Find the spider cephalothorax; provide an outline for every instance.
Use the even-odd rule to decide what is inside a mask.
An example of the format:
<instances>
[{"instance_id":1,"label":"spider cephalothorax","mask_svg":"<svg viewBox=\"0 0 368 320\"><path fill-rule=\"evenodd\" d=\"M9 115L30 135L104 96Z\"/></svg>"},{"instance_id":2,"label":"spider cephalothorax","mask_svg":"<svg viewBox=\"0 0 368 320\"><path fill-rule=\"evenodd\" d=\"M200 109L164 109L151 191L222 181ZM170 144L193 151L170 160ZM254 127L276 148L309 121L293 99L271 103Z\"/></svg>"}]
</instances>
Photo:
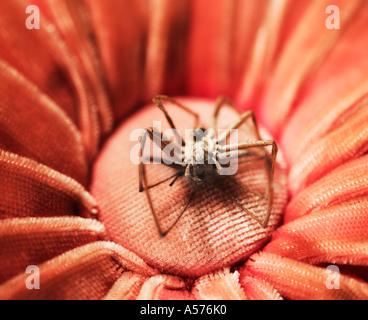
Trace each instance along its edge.
<instances>
[{"instance_id":1,"label":"spider cephalothorax","mask_svg":"<svg viewBox=\"0 0 368 320\"><path fill-rule=\"evenodd\" d=\"M170 97L164 96L157 96L152 100L160 109L164 114L171 128L176 130L174 123L163 105L162 101L168 101L194 116L195 118L195 125L192 131L192 138L185 142L181 138L181 147L175 149L180 150L178 155L176 154L174 162L170 164L164 163L178 171L175 175L152 185L147 185L144 164L141 160L139 167L139 192L145 191L157 227L160 235L164 236L173 228L185 211L199 187L207 185L212 185L217 188L229 199L246 213L253 217L262 227L266 227L270 216L272 205L272 187L273 175L277 151L277 144L272 140L261 140L255 117L252 111L247 111L239 115L239 119L216 138L215 132L217 117L222 106L226 103L231 107L238 112L230 100L224 97L219 97L215 104L215 109L213 115L211 128L205 129L198 126L199 118L198 114ZM237 159L242 158L250 158L255 156L259 159L264 159L267 172L268 184L265 197L268 202L266 217L263 222L252 213L252 212L245 208L229 193L216 185L216 179L226 168L230 164L225 160L230 158L235 155ZM189 182L193 187L192 191L185 206L175 221L167 230L163 231L160 226L148 190L173 178L170 186L174 184L176 180L183 175L187 178ZM253 122L256 134L256 141L223 145L219 142L226 142L232 130L237 129L250 117ZM164 134L155 132L152 127L146 130L151 140L155 142L167 156L172 157L171 152L166 149L168 143L164 142L162 138ZM145 136L141 139L140 156L142 158L144 146L146 141ZM272 146L271 156L263 148L267 146ZM248 151L259 147L261 151Z\"/></svg>"},{"instance_id":2,"label":"spider cephalothorax","mask_svg":"<svg viewBox=\"0 0 368 320\"><path fill-rule=\"evenodd\" d=\"M220 174L221 166L217 158L217 154L219 149L219 144L213 132L202 128L197 128L193 130L193 140L186 143L182 148L182 154L184 165L186 164L185 175L189 180L197 186L213 183L216 177Z\"/></svg>"}]
</instances>

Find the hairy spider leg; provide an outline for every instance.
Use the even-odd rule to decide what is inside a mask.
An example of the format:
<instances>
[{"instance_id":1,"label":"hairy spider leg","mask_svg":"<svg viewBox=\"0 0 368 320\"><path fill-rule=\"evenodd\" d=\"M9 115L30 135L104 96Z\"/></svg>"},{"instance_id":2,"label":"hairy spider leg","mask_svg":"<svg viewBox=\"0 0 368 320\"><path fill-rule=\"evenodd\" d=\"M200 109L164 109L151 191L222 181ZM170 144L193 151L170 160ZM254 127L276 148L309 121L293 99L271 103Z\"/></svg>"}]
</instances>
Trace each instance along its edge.
<instances>
[{"instance_id":1,"label":"hairy spider leg","mask_svg":"<svg viewBox=\"0 0 368 320\"><path fill-rule=\"evenodd\" d=\"M160 144L158 144L157 139L153 139L155 133L152 128L145 129L148 134L151 140L153 141L160 147L162 151L167 153L168 152L166 148L168 144L167 142L162 140L162 135L160 132ZM144 164L142 160L139 164L138 168L139 172L139 192L142 192L144 190L142 173L144 172ZM161 162L162 163L172 168L179 170L184 168L182 159L180 159L180 161L176 158L177 162L170 164L164 163L166 162L161 160L160 158ZM139 155L140 159L142 159L143 155L143 151L145 146L147 134L142 135L144 136L139 137L140 146ZM154 160L154 159L151 155L150 157L150 161ZM166 181L170 179L175 176L170 176ZM161 183L158 183L154 185L157 185Z\"/></svg>"},{"instance_id":2,"label":"hairy spider leg","mask_svg":"<svg viewBox=\"0 0 368 320\"><path fill-rule=\"evenodd\" d=\"M228 145L221 147L226 151L230 151L234 149L241 150L249 148L259 147L272 146L271 157L271 161L267 155L265 158L265 165L267 170L268 176L268 183L266 197L267 201L268 201L266 217L264 221L260 223L259 219L256 219L261 225L264 229L267 225L270 217L272 205L273 195L273 190L272 186L276 159L278 149L275 141L271 140L258 140L258 141L242 143L238 144ZM248 213L249 213L249 210L243 210ZM236 202L235 204L239 206Z\"/></svg>"},{"instance_id":3,"label":"hairy spider leg","mask_svg":"<svg viewBox=\"0 0 368 320\"><path fill-rule=\"evenodd\" d=\"M235 129L237 128L247 120L247 118L251 117L253 123L255 128L257 140L261 140L258 127L257 121L255 116L252 110L247 111L241 114L240 113L238 109L233 103L230 99L224 96L220 96L216 99L215 104L215 106L214 111L212 117L212 129L214 130L216 129L217 119L221 108L226 105L230 106L239 116L239 120L237 121L226 131L225 136L223 139L228 137L229 134L231 129Z\"/></svg>"},{"instance_id":4,"label":"hairy spider leg","mask_svg":"<svg viewBox=\"0 0 368 320\"><path fill-rule=\"evenodd\" d=\"M174 99L164 95L157 95L152 100L157 107L163 112L171 128L175 130L176 131L174 131L178 139L181 139L178 141L182 141L182 145L185 146L185 142L184 137L181 137L178 133L174 124L170 116L164 106L162 102L165 101L169 102L175 105L181 109L185 111L194 116L195 119L194 128L197 128L199 124L199 114L198 114L179 102Z\"/></svg>"},{"instance_id":5,"label":"hairy spider leg","mask_svg":"<svg viewBox=\"0 0 368 320\"><path fill-rule=\"evenodd\" d=\"M239 128L248 118L251 118L254 127L257 140L261 140L257 121L254 113L251 109L241 114L238 109L231 100L223 96L219 96L216 100L215 107L212 118L212 127L215 131L218 116L221 108L226 105L230 106L239 116L239 119L236 121L224 131L224 133L219 136L218 141L222 141L227 139L231 131L231 130ZM266 155L263 153L258 153L257 155L262 158Z\"/></svg>"},{"instance_id":6,"label":"hairy spider leg","mask_svg":"<svg viewBox=\"0 0 368 320\"><path fill-rule=\"evenodd\" d=\"M239 115L240 115L240 113L238 109L236 107L231 100L224 96L220 96L216 99L215 104L215 106L214 111L212 117L212 123L211 127L214 131L216 128L217 122L217 118L220 110L224 105L228 105L229 106Z\"/></svg>"},{"instance_id":7,"label":"hairy spider leg","mask_svg":"<svg viewBox=\"0 0 368 320\"><path fill-rule=\"evenodd\" d=\"M171 226L165 231L162 230L159 223L150 195L148 190L151 188L156 186L174 177L175 178L171 185L175 182L178 177L184 174L184 170L180 171L166 179L155 184L156 185L148 186L146 176L145 167L143 162L141 161L139 165L139 192L145 191L146 197L157 228L159 233L160 237L163 237L174 227L186 210L192 199L194 194L194 189L191 193L184 208ZM145 146L146 140L146 134L139 139L141 144L139 152L139 157L142 158L143 156L143 151ZM150 133L149 136L152 141L154 134L152 128L146 129ZM161 143L160 147L164 152L165 144ZM184 168L184 166L181 167Z\"/></svg>"}]
</instances>

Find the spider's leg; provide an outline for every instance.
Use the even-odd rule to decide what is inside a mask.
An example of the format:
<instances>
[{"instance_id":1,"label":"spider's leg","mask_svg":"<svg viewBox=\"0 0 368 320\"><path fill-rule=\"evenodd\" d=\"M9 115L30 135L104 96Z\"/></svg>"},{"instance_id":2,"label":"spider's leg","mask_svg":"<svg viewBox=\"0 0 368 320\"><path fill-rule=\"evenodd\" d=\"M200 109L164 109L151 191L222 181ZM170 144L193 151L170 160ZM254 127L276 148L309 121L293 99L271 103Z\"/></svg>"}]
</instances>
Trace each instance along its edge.
<instances>
[{"instance_id":1,"label":"spider's leg","mask_svg":"<svg viewBox=\"0 0 368 320\"><path fill-rule=\"evenodd\" d=\"M174 164L181 165L182 165L182 159L180 147L174 146L174 150L171 150L170 153L166 147L170 144L170 143L166 137L161 133L156 132L152 127L147 129L146 130L146 131L153 142L156 143L159 148L170 158L174 158ZM180 158L178 158L177 154L180 154ZM164 160L163 163L165 163L166 164Z\"/></svg>"},{"instance_id":2,"label":"spider's leg","mask_svg":"<svg viewBox=\"0 0 368 320\"><path fill-rule=\"evenodd\" d=\"M258 218L250 211L247 209L234 198L231 194L226 191L226 190L227 189L217 185L215 187L223 194L240 209L244 212L248 214L254 219L262 226L264 227L262 221Z\"/></svg>"},{"instance_id":3,"label":"spider's leg","mask_svg":"<svg viewBox=\"0 0 368 320\"><path fill-rule=\"evenodd\" d=\"M217 154L217 158L220 159L226 159L230 160L237 159L242 159L245 161L238 161L239 165L241 163L246 163L264 159L265 155L264 153L261 154L258 152L243 150L235 150L237 151L222 152L218 152Z\"/></svg>"},{"instance_id":4,"label":"spider's leg","mask_svg":"<svg viewBox=\"0 0 368 320\"><path fill-rule=\"evenodd\" d=\"M187 201L185 206L179 215L171 226L164 232L160 232L161 237L162 237L166 236L169 231L173 228L180 219L188 207L195 193L195 191L193 190L190 195Z\"/></svg>"},{"instance_id":5,"label":"spider's leg","mask_svg":"<svg viewBox=\"0 0 368 320\"><path fill-rule=\"evenodd\" d=\"M165 101L169 102L175 105L181 109L185 111L194 116L195 119L194 128L197 128L199 124L199 115L184 105L180 103L174 99L164 95L158 95L153 98L153 101L157 106L164 114L171 128L175 130L176 131L174 131L177 136L177 138L181 139L183 147L185 144L184 138L179 135L173 122L170 116L164 106L162 102Z\"/></svg>"},{"instance_id":6,"label":"spider's leg","mask_svg":"<svg viewBox=\"0 0 368 320\"><path fill-rule=\"evenodd\" d=\"M153 206L151 198L148 191L149 187L148 188L147 182L145 168L144 163L141 161L139 164L139 191L145 191L145 192L150 209L152 214L154 218L155 223L160 235L164 234L160 226L156 215ZM146 135L144 135L144 136L140 138L141 145L139 153L140 158L142 158L143 154L143 150L145 145L146 139Z\"/></svg>"},{"instance_id":7,"label":"spider's leg","mask_svg":"<svg viewBox=\"0 0 368 320\"><path fill-rule=\"evenodd\" d=\"M180 171L158 182L148 186L147 189L151 189L163 183L168 181L173 178L175 179L170 183L170 186L172 186L177 179L184 174L184 171ZM145 189L142 185L142 190L140 187L139 192L143 192Z\"/></svg>"},{"instance_id":8,"label":"spider's leg","mask_svg":"<svg viewBox=\"0 0 368 320\"><path fill-rule=\"evenodd\" d=\"M253 194L258 197L264 199L265 197L264 195L256 190L249 188L240 184L238 181L234 180L232 182L238 187L241 189L246 193L248 192Z\"/></svg>"},{"instance_id":9,"label":"spider's leg","mask_svg":"<svg viewBox=\"0 0 368 320\"><path fill-rule=\"evenodd\" d=\"M155 212L150 195L148 189L147 182L144 165L142 162L139 166L139 177L140 189L144 190L147 198L148 203L156 225L158 231L161 236L163 233L163 232L159 224L158 219Z\"/></svg>"},{"instance_id":10,"label":"spider's leg","mask_svg":"<svg viewBox=\"0 0 368 320\"><path fill-rule=\"evenodd\" d=\"M273 140L256 140L258 141L254 141L236 144L231 144L223 146L220 146L220 151L225 152L230 152L234 150L242 150L250 148L272 146L272 153L271 155L272 159L276 158L277 152L277 146L275 141Z\"/></svg>"},{"instance_id":11,"label":"spider's leg","mask_svg":"<svg viewBox=\"0 0 368 320\"><path fill-rule=\"evenodd\" d=\"M251 157L247 159L245 158L247 157L242 157L241 161L238 161L238 164L244 164L253 162L257 161L262 160L267 156L265 155L260 155L256 154L258 155L252 158ZM241 156L240 154L239 159Z\"/></svg>"},{"instance_id":12,"label":"spider's leg","mask_svg":"<svg viewBox=\"0 0 368 320\"><path fill-rule=\"evenodd\" d=\"M158 144L157 140L154 139L155 133L157 136L157 134L152 128L148 128L143 136L139 137L140 145L139 156L141 160L139 164L138 171L139 169L139 192L141 192L145 189L143 185L143 175L145 171L144 168L144 164L142 160L143 156L143 151L145 146L147 134L146 136L147 132L150 138L150 139ZM182 170L183 168L182 160L175 159L178 161L171 164L167 164L162 158L159 158L160 162L170 167L178 170ZM165 149L168 144L167 142L162 140L162 134L160 134L160 139L159 141L161 142L159 146L163 152L167 152L167 149ZM148 186L148 188L151 188L160 184L172 178L178 174L180 173L180 172L166 179L151 186ZM150 161L154 160L155 158L151 156L150 157ZM170 156L172 156L171 153Z\"/></svg>"},{"instance_id":13,"label":"spider's leg","mask_svg":"<svg viewBox=\"0 0 368 320\"><path fill-rule=\"evenodd\" d=\"M167 96L163 95L158 95L153 98L153 102L157 105L164 114L169 123L171 127L171 128L175 129L175 126L171 118L166 110L163 105L162 101L166 101L171 103L177 106L183 110L189 113L195 117L195 127L197 127L199 123L199 114L193 111L184 105L180 103L176 100Z\"/></svg>"},{"instance_id":14,"label":"spider's leg","mask_svg":"<svg viewBox=\"0 0 368 320\"><path fill-rule=\"evenodd\" d=\"M215 102L215 106L214 111L212 117L212 123L211 127L214 131L216 129L217 119L220 109L225 105L227 105L231 107L237 114L240 114L239 110L237 109L231 100L224 96L219 96L216 100Z\"/></svg>"},{"instance_id":15,"label":"spider's leg","mask_svg":"<svg viewBox=\"0 0 368 320\"><path fill-rule=\"evenodd\" d=\"M215 131L217 119L220 109L226 104L230 106L235 112L239 114L239 119L233 123L230 127L228 127L222 135L218 138L218 141L226 140L230 134L231 130L239 128L250 116L255 129L255 131L257 140L261 140L261 139L257 122L254 112L251 110L245 112L241 114L238 109L231 100L223 96L219 96L215 103L215 107L214 112L212 118L212 127ZM262 157L264 154L257 154Z\"/></svg>"},{"instance_id":16,"label":"spider's leg","mask_svg":"<svg viewBox=\"0 0 368 320\"><path fill-rule=\"evenodd\" d=\"M250 116L251 118L255 128L256 134L256 138L257 140L261 140L259 131L257 123L256 118L252 110L248 110L240 115L238 120L236 121L230 126L219 136L218 140L221 141L227 139L231 131L231 130L239 128Z\"/></svg>"},{"instance_id":17,"label":"spider's leg","mask_svg":"<svg viewBox=\"0 0 368 320\"><path fill-rule=\"evenodd\" d=\"M176 174L173 180L169 185L171 187L172 187L179 177L183 176L185 174L185 170L183 171L182 171Z\"/></svg>"},{"instance_id":18,"label":"spider's leg","mask_svg":"<svg viewBox=\"0 0 368 320\"><path fill-rule=\"evenodd\" d=\"M265 150L265 165L267 170L268 176L268 181L267 192L266 197L268 201L268 205L266 217L264 221L260 224L264 227L266 227L268 223L270 217L272 205L273 195L273 190L272 186L276 159L278 149L275 141L271 140L258 140L258 141L242 143L238 144L228 145L221 147L225 152L231 151L235 149L239 150L243 150L248 148L261 147L272 146L271 159L269 157L267 152Z\"/></svg>"},{"instance_id":19,"label":"spider's leg","mask_svg":"<svg viewBox=\"0 0 368 320\"><path fill-rule=\"evenodd\" d=\"M172 163L172 164L163 162L161 157L156 157L150 156L149 159L149 163L161 163L171 168L179 170L182 170L183 168L182 164ZM149 158L143 158L146 160Z\"/></svg>"},{"instance_id":20,"label":"spider's leg","mask_svg":"<svg viewBox=\"0 0 368 320\"><path fill-rule=\"evenodd\" d=\"M190 197L183 211L172 226L168 230L164 232L161 228L156 214L153 205L151 197L148 190L153 187L158 185L170 179L175 176L179 176L183 174L183 170L178 172L174 175L162 181L148 187L145 168L143 161L141 161L138 168L139 172L139 192L145 191L146 197L157 228L159 233L161 237L165 236L177 222L188 206L191 199L192 195ZM146 134L140 137L140 145L139 156L141 160L143 156L143 152L146 141ZM153 131L150 127L147 131L152 134L149 134L149 136L153 141ZM177 170L177 165L173 164L168 166L175 166ZM183 168L183 166L179 166L179 168ZM162 144L161 149L163 150Z\"/></svg>"},{"instance_id":21,"label":"spider's leg","mask_svg":"<svg viewBox=\"0 0 368 320\"><path fill-rule=\"evenodd\" d=\"M256 161L261 160L265 158L264 154L260 156L259 153L251 151L245 150L239 150L241 151L235 150L237 151L230 151L226 153L222 154L223 153L217 154L217 159L220 159L219 163L221 163L224 161L221 161L223 157L227 160L230 161L234 159L237 159L237 163L239 164L243 164L250 163ZM253 193L255 195L261 198L265 198L265 196L256 190L254 190L245 186L243 186L235 180L233 182L240 188L247 192ZM243 158L243 161L238 160Z\"/></svg>"}]
</instances>

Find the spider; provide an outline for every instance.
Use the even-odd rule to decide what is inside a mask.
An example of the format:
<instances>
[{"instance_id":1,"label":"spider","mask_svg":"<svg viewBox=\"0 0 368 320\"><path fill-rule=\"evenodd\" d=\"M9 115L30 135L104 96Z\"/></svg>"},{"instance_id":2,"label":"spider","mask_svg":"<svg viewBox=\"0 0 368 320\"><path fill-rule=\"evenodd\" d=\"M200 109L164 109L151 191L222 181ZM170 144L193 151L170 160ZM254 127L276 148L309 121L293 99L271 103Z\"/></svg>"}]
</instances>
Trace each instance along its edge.
<instances>
[{"instance_id":1,"label":"spider","mask_svg":"<svg viewBox=\"0 0 368 320\"><path fill-rule=\"evenodd\" d=\"M248 214L260 224L263 228L267 227L272 207L273 190L272 185L275 164L277 153L277 145L274 140L262 140L260 136L255 116L252 111L247 111L241 114L231 101L227 97L221 96L216 99L215 106L212 118L211 130L206 130L199 127L199 115L184 105L174 99L164 95L158 95L153 98L153 102L163 113L171 128L176 130L176 128L170 116L164 106L162 102L168 102L176 106L190 114L194 117L195 121L193 132L193 136L197 138L192 143L194 154L196 150L201 148L204 151L201 163L195 156L191 156L191 161L185 161L185 148L187 144L182 138L181 155L174 164L165 164L172 168L176 169L176 173L168 178L151 185L147 185L145 166L142 160L139 164L139 192L145 191L148 203L156 225L159 234L162 238L173 228L182 216L188 207L195 193L204 185L210 185L218 189L223 193L244 212ZM264 158L268 181L265 198L267 201L267 212L264 220L262 221L251 212L243 206L230 194L225 192L221 186L217 185L217 178L224 167L221 163L221 156L231 157L231 153L236 149L237 150L235 154L238 159L258 156L257 160ZM189 197L184 207L170 227L165 230L161 228L148 190L172 179L171 187L180 176L185 176L189 182L193 187ZM219 141L226 141L230 134L231 130L239 128L249 117L252 120L256 135L256 141L220 146ZM218 115L221 109L226 104L236 111L239 116L238 120L226 129L218 138L213 134L216 127ZM165 148L168 144L163 138L163 134L157 132L151 127L145 130L150 139L154 141L163 152L168 152ZM142 158L146 139L146 133L140 140L139 156ZM246 150L250 148L261 148L263 152L253 152ZM263 148L267 146L272 146L271 155ZM209 150L208 145L210 144L215 145L214 152ZM200 135L198 140L198 133L204 131L207 133ZM247 189L258 195L260 193ZM238 188L245 188L238 184ZM150 162L154 158L150 157Z\"/></svg>"}]
</instances>

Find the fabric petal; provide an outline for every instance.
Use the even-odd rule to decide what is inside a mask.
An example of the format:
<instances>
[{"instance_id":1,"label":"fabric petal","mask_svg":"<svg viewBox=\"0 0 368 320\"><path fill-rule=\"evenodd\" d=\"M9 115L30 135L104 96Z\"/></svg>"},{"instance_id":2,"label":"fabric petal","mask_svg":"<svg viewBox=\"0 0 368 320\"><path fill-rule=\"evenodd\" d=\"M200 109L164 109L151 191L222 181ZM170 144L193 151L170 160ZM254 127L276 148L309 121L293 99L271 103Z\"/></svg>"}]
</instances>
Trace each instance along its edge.
<instances>
[{"instance_id":1,"label":"fabric petal","mask_svg":"<svg viewBox=\"0 0 368 320\"><path fill-rule=\"evenodd\" d=\"M240 278L240 282L245 291L246 294L249 300L283 300L279 293L275 290L273 286L261 279L257 279L249 276L245 276Z\"/></svg>"},{"instance_id":2,"label":"fabric petal","mask_svg":"<svg viewBox=\"0 0 368 320\"><path fill-rule=\"evenodd\" d=\"M269 2L263 18L258 30L252 26L252 30L256 35L255 42L252 47L252 53L242 79L237 98L238 103L243 106L257 106L257 103L261 95L261 90L265 80L268 76L275 58L281 37L282 26L288 6L296 4L289 0L274 0ZM256 1L249 1L254 3Z\"/></svg>"},{"instance_id":3,"label":"fabric petal","mask_svg":"<svg viewBox=\"0 0 368 320\"><path fill-rule=\"evenodd\" d=\"M164 287L163 287L159 289L161 290L157 290L156 295L158 300L195 300L194 296L191 292L186 289L175 289Z\"/></svg>"},{"instance_id":4,"label":"fabric petal","mask_svg":"<svg viewBox=\"0 0 368 320\"><path fill-rule=\"evenodd\" d=\"M107 234L103 225L95 220L76 217L58 217L56 218L25 218L21 219L17 218L0 220L0 244L1 248L0 255L0 259L2 262L0 266L0 283L19 273L24 273L28 265L38 265L45 261L74 248L95 241L107 239Z\"/></svg>"},{"instance_id":5,"label":"fabric petal","mask_svg":"<svg viewBox=\"0 0 368 320\"><path fill-rule=\"evenodd\" d=\"M250 49L255 37L254 31L259 25L266 7L265 3L257 1L232 1L222 0L218 1L202 0L199 1L191 0L191 24L189 32L188 47L188 90L190 95L216 98L215 97L220 94L233 96L237 89L239 83L246 67L246 62L249 56Z\"/></svg>"},{"instance_id":6,"label":"fabric petal","mask_svg":"<svg viewBox=\"0 0 368 320\"><path fill-rule=\"evenodd\" d=\"M95 200L85 188L75 180L33 160L8 152L0 150L0 175L2 179L0 186L0 193L2 196L0 203L0 218L56 216L78 214L77 210L79 206L79 214L86 216L96 216L97 212L97 205Z\"/></svg>"},{"instance_id":7,"label":"fabric petal","mask_svg":"<svg viewBox=\"0 0 368 320\"><path fill-rule=\"evenodd\" d=\"M50 14L50 18L57 27L67 44L69 49L77 60L79 71L88 88L92 104L97 104L100 117L102 134L106 134L111 130L113 123L112 112L106 86L106 80L104 76L102 65L94 33L92 29L89 12L85 3L83 0L72 1L68 0L62 0L57 2L46 0L42 0L40 3L42 10L48 10Z\"/></svg>"},{"instance_id":8,"label":"fabric petal","mask_svg":"<svg viewBox=\"0 0 368 320\"><path fill-rule=\"evenodd\" d=\"M333 124L336 121L352 108L366 96L368 92L368 63L365 53L368 47L368 31L366 27L366 22L368 18L368 6L364 4L349 25L343 28L344 32L334 48L321 66L318 71L301 93L295 105L295 111L289 118L283 129L281 140L282 147L286 154L287 161L291 164L296 160L304 155L305 149L313 142L318 140Z\"/></svg>"},{"instance_id":9,"label":"fabric petal","mask_svg":"<svg viewBox=\"0 0 368 320\"><path fill-rule=\"evenodd\" d=\"M326 207L335 202L344 201L357 195L367 192L368 184L368 154L357 159L352 160L337 168L313 184L309 186L296 195L288 204L284 216L284 222L287 223L297 218L307 214L316 209Z\"/></svg>"},{"instance_id":10,"label":"fabric petal","mask_svg":"<svg viewBox=\"0 0 368 320\"><path fill-rule=\"evenodd\" d=\"M61 106L73 121L77 123L78 115L75 101L74 101L71 83L69 82L68 75L63 65L60 61L61 52L57 52L57 48L63 44L58 36L50 37L48 30L52 33L53 28L43 17L39 20L41 25L39 30L28 30L25 26L25 21L27 17L25 10L30 3L24 0L17 0L15 1L2 1L0 4L0 34L0 57L11 65L32 82L43 92L51 97L57 104Z\"/></svg>"},{"instance_id":11,"label":"fabric petal","mask_svg":"<svg viewBox=\"0 0 368 320\"><path fill-rule=\"evenodd\" d=\"M125 271L121 276L114 284L107 294L103 299L106 300L135 300L138 296L143 285L147 277L131 271Z\"/></svg>"},{"instance_id":12,"label":"fabric petal","mask_svg":"<svg viewBox=\"0 0 368 320\"><path fill-rule=\"evenodd\" d=\"M253 276L263 279L268 282L284 297L288 299L303 300L310 299L314 300L327 299L368 299L368 284L361 280L340 273L339 282L339 289L328 289L325 282L329 279L325 268L318 267L286 258L281 257L277 255L268 253L261 253L252 256L245 264L241 272L241 277L246 276Z\"/></svg>"},{"instance_id":13,"label":"fabric petal","mask_svg":"<svg viewBox=\"0 0 368 320\"><path fill-rule=\"evenodd\" d=\"M330 30L326 28L325 23L327 17L326 13L326 9L331 3L327 0L314 0L300 19L298 24L285 45L273 74L269 79L269 85L262 100L262 117L266 125L271 129L273 134L278 132L292 110L296 99L297 99L302 88L308 79L313 75L332 49L341 36L343 30ZM333 3L340 8L341 20L341 25L348 25L350 21L354 21L355 14L362 4L362 1L358 0L349 1L339 0ZM322 21L316 24L315 21Z\"/></svg>"},{"instance_id":14,"label":"fabric petal","mask_svg":"<svg viewBox=\"0 0 368 320\"><path fill-rule=\"evenodd\" d=\"M349 200L340 202L321 209L316 209L311 213L287 224L279 228L273 235L272 241L264 248L263 252L272 253L285 257L312 264L327 263L368 266L368 237L367 233L368 223L368 196L364 195Z\"/></svg>"},{"instance_id":15,"label":"fabric petal","mask_svg":"<svg viewBox=\"0 0 368 320\"><path fill-rule=\"evenodd\" d=\"M187 32L189 23L189 0L180 1L160 0L151 1L148 9L150 13L148 31L145 72L145 88L144 97L149 101L154 96L163 92L167 94L177 94L182 87L185 81L186 65L185 66Z\"/></svg>"},{"instance_id":16,"label":"fabric petal","mask_svg":"<svg viewBox=\"0 0 368 320\"><path fill-rule=\"evenodd\" d=\"M147 24L148 16L147 1L141 0L136 1L124 0L85 0L90 12L92 27L95 33L98 46L111 95L114 115L116 120L127 114L141 100L144 86L144 72L145 48L147 37Z\"/></svg>"},{"instance_id":17,"label":"fabric petal","mask_svg":"<svg viewBox=\"0 0 368 320\"><path fill-rule=\"evenodd\" d=\"M139 258L131 252L113 243L107 242L94 242L67 252L55 258L44 263L39 266L40 280L40 290L30 290L26 288L26 278L30 275L26 274L21 274L11 279L0 286L0 299L35 299L39 300L50 299L67 299L71 300L78 299L100 299L104 297L125 270L134 271L147 276L153 276L156 272L149 267Z\"/></svg>"},{"instance_id":18,"label":"fabric petal","mask_svg":"<svg viewBox=\"0 0 368 320\"><path fill-rule=\"evenodd\" d=\"M165 275L160 275L149 278L145 281L137 298L137 300L174 300L191 299L195 299L192 295L186 288L187 286L185 281L181 278L173 276Z\"/></svg>"},{"instance_id":19,"label":"fabric petal","mask_svg":"<svg viewBox=\"0 0 368 320\"><path fill-rule=\"evenodd\" d=\"M81 131L83 141L89 161L95 156L100 139L100 127L97 109L93 103L86 84L80 72L76 59L65 44L56 28L46 17L42 17L42 25L39 30L28 30L24 25L26 16L25 12L28 2L24 0L6 1L0 4L0 28L7 32L0 32L0 41L1 47L0 56L38 86L55 100L57 104L64 108ZM17 42L22 38L22 46ZM24 58L30 56L30 60ZM61 89L60 97L58 94Z\"/></svg>"},{"instance_id":20,"label":"fabric petal","mask_svg":"<svg viewBox=\"0 0 368 320\"><path fill-rule=\"evenodd\" d=\"M0 60L0 73L2 80L0 84L0 91L4 93L0 97L0 148L32 159L40 162L80 182L81 184L86 185L87 181L87 163L85 155L85 151L80 133L74 124L61 108L57 105L46 95L39 91L39 89L6 63Z\"/></svg>"},{"instance_id":21,"label":"fabric petal","mask_svg":"<svg viewBox=\"0 0 368 320\"><path fill-rule=\"evenodd\" d=\"M333 125L333 129L330 129L326 134L322 136L315 142L305 148L304 153L293 165L289 174L289 190L294 194L319 179L330 171L343 164L366 153L368 149L368 100L366 99L343 117L339 118Z\"/></svg>"},{"instance_id":22,"label":"fabric petal","mask_svg":"<svg viewBox=\"0 0 368 320\"><path fill-rule=\"evenodd\" d=\"M201 277L196 280L193 286L192 291L197 300L246 300L247 297L239 282L239 273L236 271L233 273L230 272L229 268L213 273L208 274Z\"/></svg>"}]
</instances>

